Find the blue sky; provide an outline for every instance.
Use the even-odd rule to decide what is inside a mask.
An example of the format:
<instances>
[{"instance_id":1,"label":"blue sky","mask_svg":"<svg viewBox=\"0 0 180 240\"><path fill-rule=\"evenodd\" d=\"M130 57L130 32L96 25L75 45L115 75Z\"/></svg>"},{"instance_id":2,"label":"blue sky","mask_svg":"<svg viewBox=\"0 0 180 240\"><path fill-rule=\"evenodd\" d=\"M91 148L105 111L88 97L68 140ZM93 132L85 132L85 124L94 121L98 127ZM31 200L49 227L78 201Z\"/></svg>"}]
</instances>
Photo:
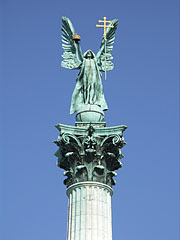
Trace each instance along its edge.
<instances>
[{"instance_id":1,"label":"blue sky","mask_svg":"<svg viewBox=\"0 0 180 240\"><path fill-rule=\"evenodd\" d=\"M103 30L95 27L99 20L105 16L109 19L118 18L119 22L113 52L115 69L107 74L107 81L103 81L105 95L109 109L106 113L107 126L126 124L128 128L125 133L125 139L128 144L122 151L125 156L123 160L124 167L118 171L117 182L112 200L113 220L113 240L179 240L179 234L179 129L179 64L178 60L179 25L179 4L177 0L135 0L93 1L30 0L9 0L5 1L1 0L1 40L0 49L1 53L0 104L0 180L1 194L0 211L1 239L6 240L57 240L66 238L67 212L67 205L68 201L63 183L63 170L56 168L56 159L53 155L58 148L51 142L58 137L58 132L54 125L58 123L74 125L75 119L74 115L69 115L71 96L75 83L77 72L61 68L60 64L62 59L61 36L61 16L68 16L72 21L76 30L82 37L81 45L83 52L90 48L96 53L99 48Z\"/></svg>"}]
</instances>

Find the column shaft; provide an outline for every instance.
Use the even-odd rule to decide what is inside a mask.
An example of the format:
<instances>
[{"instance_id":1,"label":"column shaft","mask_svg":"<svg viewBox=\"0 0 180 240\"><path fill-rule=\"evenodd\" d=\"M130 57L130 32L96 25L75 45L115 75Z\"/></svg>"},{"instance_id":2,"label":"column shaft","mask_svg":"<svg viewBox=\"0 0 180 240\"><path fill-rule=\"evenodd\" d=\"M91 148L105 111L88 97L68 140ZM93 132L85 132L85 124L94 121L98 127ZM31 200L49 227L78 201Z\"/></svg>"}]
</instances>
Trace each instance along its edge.
<instances>
[{"instance_id":1,"label":"column shaft","mask_svg":"<svg viewBox=\"0 0 180 240\"><path fill-rule=\"evenodd\" d=\"M68 217L68 223L67 240L112 240L112 231L111 208L111 197L113 192L111 187L105 184L97 182L82 182L74 184L67 189L67 194L69 198Z\"/></svg>"}]
</instances>

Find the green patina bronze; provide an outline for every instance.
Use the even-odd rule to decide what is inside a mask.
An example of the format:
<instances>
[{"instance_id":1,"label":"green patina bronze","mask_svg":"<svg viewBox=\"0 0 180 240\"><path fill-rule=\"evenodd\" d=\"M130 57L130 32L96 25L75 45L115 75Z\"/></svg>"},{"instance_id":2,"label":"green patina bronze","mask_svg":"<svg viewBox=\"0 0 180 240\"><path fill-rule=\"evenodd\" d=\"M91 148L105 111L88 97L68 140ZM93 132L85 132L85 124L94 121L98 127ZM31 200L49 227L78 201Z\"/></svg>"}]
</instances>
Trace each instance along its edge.
<instances>
[{"instance_id":1,"label":"green patina bronze","mask_svg":"<svg viewBox=\"0 0 180 240\"><path fill-rule=\"evenodd\" d=\"M123 133L126 130L127 126L123 125L112 127L106 127L106 123L104 117L104 110L107 110L107 104L105 100L102 83L101 80L102 76L101 72L108 71L113 69L111 50L112 50L115 37L115 33L118 23L117 19L112 20L110 24L115 27L109 27L106 32L106 38L102 40L99 52L95 55L91 50L86 51L82 56L82 54L79 42L80 38L75 32L71 22L68 18L64 17L62 19L62 33L63 47L64 51L63 55L62 67L73 69L79 69L79 73L76 80L76 85L72 97L70 113L76 112L76 121L75 126L70 126L62 124L57 124L56 127L59 130L60 134L55 143L60 149L54 155L58 157L57 166L65 170L64 174L67 178L63 181L67 187L75 183L86 181L91 181L100 182L111 186L115 184L115 180L112 178L116 175L115 171L122 167L121 159L125 156L121 153L121 148L126 144L124 140Z\"/></svg>"},{"instance_id":2,"label":"green patina bronze","mask_svg":"<svg viewBox=\"0 0 180 240\"><path fill-rule=\"evenodd\" d=\"M86 128L84 127L74 127L66 125L61 124L57 124L56 127L60 132L60 135L56 141L53 141L59 146L59 150L55 154L58 158L57 165L65 170L64 174L68 178L64 180L64 184L68 186L78 182L87 181L93 181L100 182L106 184L110 186L115 185L115 180L112 178L117 175L115 171L122 167L121 159L125 156L121 153L121 148L126 144L123 137L123 133L126 129L128 127L124 125L112 127L96 127L91 124L86 124Z\"/></svg>"},{"instance_id":3,"label":"green patina bronze","mask_svg":"<svg viewBox=\"0 0 180 240\"><path fill-rule=\"evenodd\" d=\"M89 104L94 105L100 106L103 111L108 109L108 107L104 95L103 88L101 80L102 76L101 72L113 70L113 66L111 51L113 48L112 44L114 43L116 28L117 30L118 20L116 19L112 20L110 25L115 27L111 28L108 28L106 32L106 39L103 38L98 53L95 55L91 50L87 50L83 55L82 53L79 41L72 38L75 36L75 31L70 19L66 17L62 17L62 39L63 43L62 45L64 52L62 56L64 59L62 62L62 67L70 69L80 69L79 73L76 79L76 85L72 97L70 112L71 114L80 110L80 106Z\"/></svg>"}]
</instances>

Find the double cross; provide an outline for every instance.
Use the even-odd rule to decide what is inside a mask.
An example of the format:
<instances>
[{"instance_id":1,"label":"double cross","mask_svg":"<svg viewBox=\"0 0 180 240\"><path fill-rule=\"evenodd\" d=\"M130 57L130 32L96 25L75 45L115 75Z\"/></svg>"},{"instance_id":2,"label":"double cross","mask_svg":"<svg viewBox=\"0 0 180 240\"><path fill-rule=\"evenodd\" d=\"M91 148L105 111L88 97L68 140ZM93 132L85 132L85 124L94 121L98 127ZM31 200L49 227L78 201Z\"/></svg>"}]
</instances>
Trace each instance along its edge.
<instances>
[{"instance_id":1,"label":"double cross","mask_svg":"<svg viewBox=\"0 0 180 240\"><path fill-rule=\"evenodd\" d=\"M104 23L104 25L96 25L96 27L103 27L104 29L104 37L105 43L104 47L105 55L105 81L106 79L106 41L107 43L106 34L106 28L114 28L114 26L112 25L106 25L106 23L110 23L113 21L108 21L107 22L106 17L104 17L104 20L99 20L100 23Z\"/></svg>"},{"instance_id":2,"label":"double cross","mask_svg":"<svg viewBox=\"0 0 180 240\"><path fill-rule=\"evenodd\" d=\"M106 23L111 23L111 21L107 21L105 16L104 19L105 20L100 20L97 22L104 23L104 25L96 25L96 27L103 27L104 29L104 39L106 39L106 28L111 27L109 28L114 28L113 24L112 26L110 25L106 25Z\"/></svg>"}]
</instances>

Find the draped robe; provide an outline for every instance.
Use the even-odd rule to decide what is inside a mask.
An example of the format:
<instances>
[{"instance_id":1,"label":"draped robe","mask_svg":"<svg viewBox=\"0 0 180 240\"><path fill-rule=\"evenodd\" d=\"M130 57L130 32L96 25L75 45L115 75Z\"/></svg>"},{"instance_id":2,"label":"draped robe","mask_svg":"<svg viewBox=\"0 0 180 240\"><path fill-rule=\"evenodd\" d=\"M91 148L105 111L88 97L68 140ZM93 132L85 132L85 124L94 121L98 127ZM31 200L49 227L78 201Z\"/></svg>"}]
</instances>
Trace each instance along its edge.
<instances>
[{"instance_id":1,"label":"draped robe","mask_svg":"<svg viewBox=\"0 0 180 240\"><path fill-rule=\"evenodd\" d=\"M72 114L78 110L80 105L83 104L89 104L101 106L102 110L106 110L108 109L106 101L104 96L102 83L101 81L102 75L99 69L96 58L95 54L90 50L89 50L84 54L82 63L80 67L80 71L77 77L76 81L76 85L72 95L70 114ZM87 58L86 54L90 51L93 57L91 58Z\"/></svg>"}]
</instances>

